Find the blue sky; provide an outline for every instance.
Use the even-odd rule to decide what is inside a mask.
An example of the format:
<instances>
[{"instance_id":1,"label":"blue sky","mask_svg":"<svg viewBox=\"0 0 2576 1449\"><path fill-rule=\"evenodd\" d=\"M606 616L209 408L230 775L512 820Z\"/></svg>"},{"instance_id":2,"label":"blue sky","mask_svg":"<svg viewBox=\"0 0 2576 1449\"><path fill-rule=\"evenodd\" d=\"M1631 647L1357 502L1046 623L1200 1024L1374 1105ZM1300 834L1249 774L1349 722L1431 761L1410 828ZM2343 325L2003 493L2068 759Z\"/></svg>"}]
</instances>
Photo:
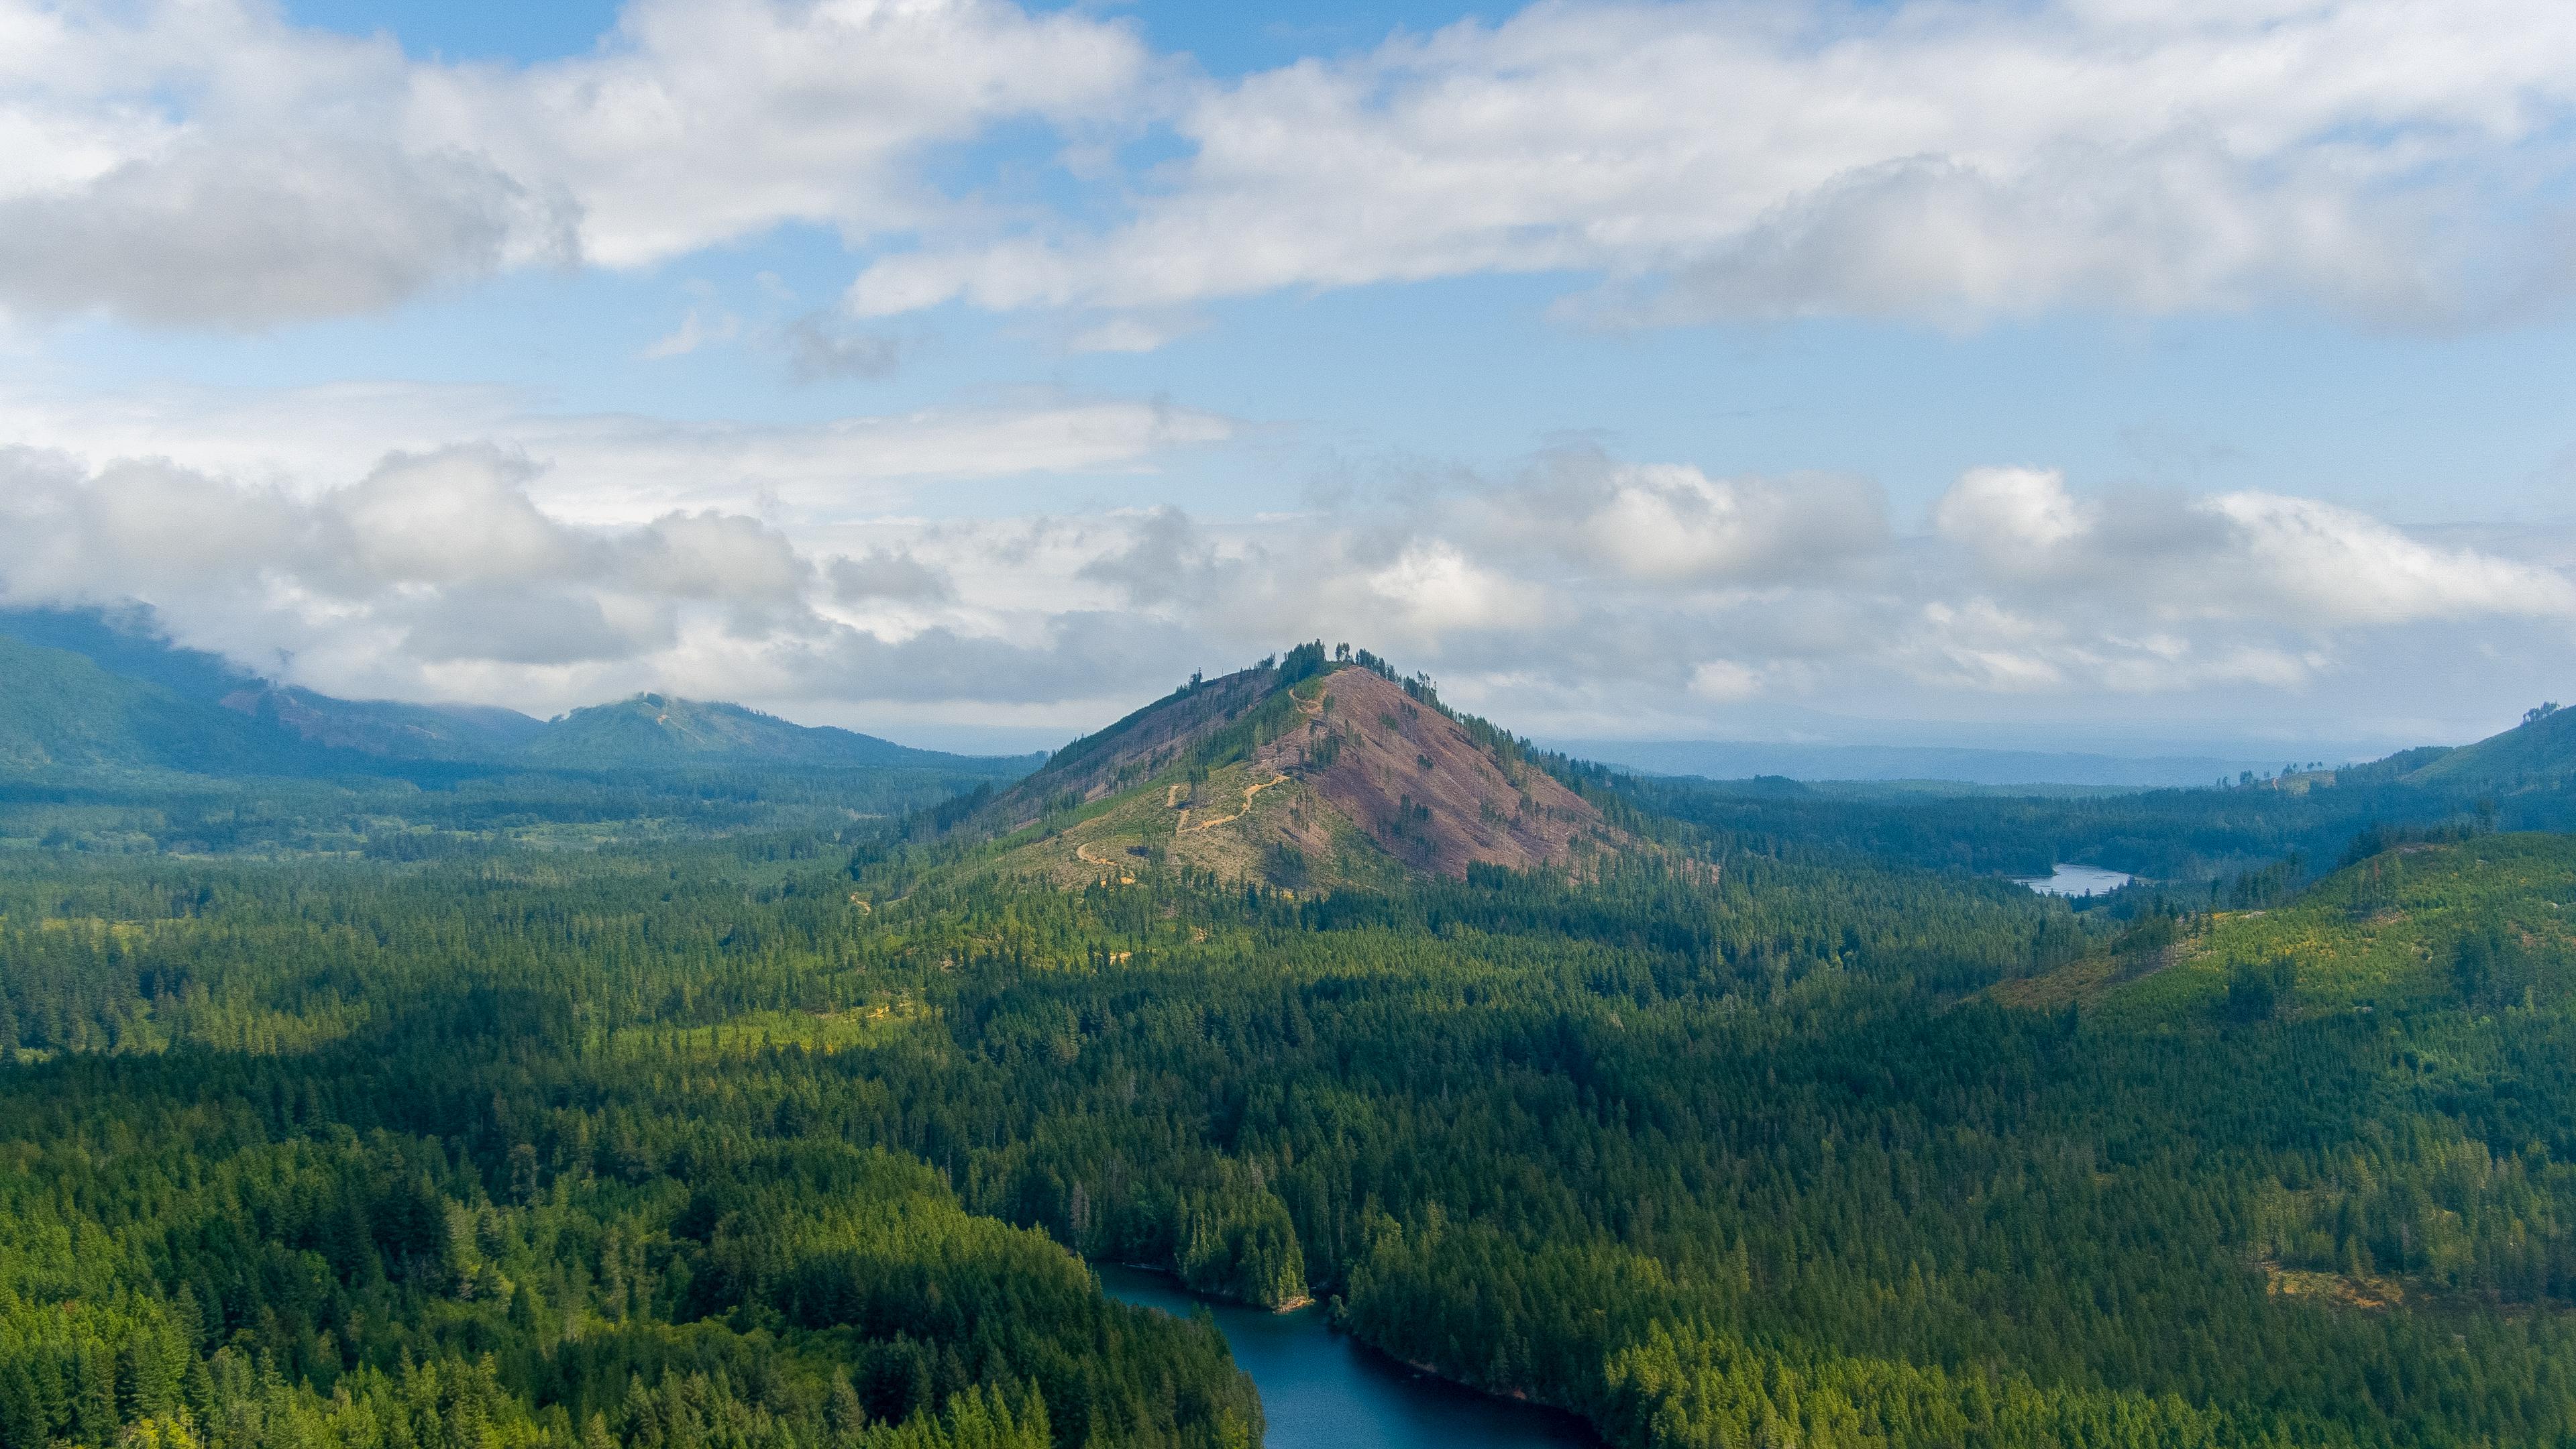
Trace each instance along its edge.
<instances>
[{"instance_id":1,"label":"blue sky","mask_svg":"<svg viewBox=\"0 0 2576 1449\"><path fill-rule=\"evenodd\" d=\"M722 696L924 742L1047 743L1168 686L1320 632L1431 670L1452 696L1532 732L1597 737L1834 736L1840 719L1916 721L1927 740L2374 745L2477 735L2568 689L2576 611L2576 452L2566 211L2576 20L2545 4L2349 0L2252 6L1428 5L595 4L153 3L82 12L0 0L29 41L0 84L32 159L0 172L0 494L0 590L15 602L150 601L177 635L337 692L559 708L644 687Z\"/></svg>"}]
</instances>

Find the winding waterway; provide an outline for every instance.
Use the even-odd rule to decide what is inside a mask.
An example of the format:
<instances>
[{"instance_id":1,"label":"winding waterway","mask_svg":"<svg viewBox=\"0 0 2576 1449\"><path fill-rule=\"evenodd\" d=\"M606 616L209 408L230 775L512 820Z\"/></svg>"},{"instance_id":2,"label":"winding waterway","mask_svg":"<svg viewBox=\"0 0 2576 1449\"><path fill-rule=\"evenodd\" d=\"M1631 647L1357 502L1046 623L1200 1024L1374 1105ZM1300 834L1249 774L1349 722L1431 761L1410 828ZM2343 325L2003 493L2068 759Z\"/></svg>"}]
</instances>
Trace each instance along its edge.
<instances>
[{"instance_id":1,"label":"winding waterway","mask_svg":"<svg viewBox=\"0 0 2576 1449\"><path fill-rule=\"evenodd\" d=\"M1495 1399L1410 1370L1329 1329L1319 1307L1280 1314L1195 1299L1166 1277L1103 1265L1097 1269L1110 1296L1184 1317L1203 1305L1212 1312L1234 1355L1260 1392L1267 1423L1267 1449L1563 1449L1600 1443L1579 1420L1556 1411Z\"/></svg>"}]
</instances>

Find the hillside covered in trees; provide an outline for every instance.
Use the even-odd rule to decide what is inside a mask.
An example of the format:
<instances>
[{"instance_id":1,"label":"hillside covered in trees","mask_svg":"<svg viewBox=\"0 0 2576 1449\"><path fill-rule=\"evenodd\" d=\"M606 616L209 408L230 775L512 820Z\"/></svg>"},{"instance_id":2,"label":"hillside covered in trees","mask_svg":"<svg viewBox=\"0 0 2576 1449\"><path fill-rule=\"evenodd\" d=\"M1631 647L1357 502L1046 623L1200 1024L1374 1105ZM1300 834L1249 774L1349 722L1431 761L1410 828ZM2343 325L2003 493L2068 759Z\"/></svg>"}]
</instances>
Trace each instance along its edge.
<instances>
[{"instance_id":1,"label":"hillside covered in trees","mask_svg":"<svg viewBox=\"0 0 2576 1449\"><path fill-rule=\"evenodd\" d=\"M164 824L118 836L17 834L0 870L0 1444L643 1448L1257 1444L1263 1411L1214 1330L1110 1302L1084 1262L1149 1263L1212 1296L1273 1305L1312 1295L1366 1343L1465 1383L1572 1408L1617 1445L2407 1446L2576 1443L2576 844L2506 828L2558 807L2540 770L2488 803L2398 779L2066 801L1866 796L1637 781L1534 751L1375 668L1289 656L1244 683L1202 682L1002 790L961 779L853 811L828 771L514 776L192 797L166 777L19 789L18 810ZM1402 854L1348 806L1357 868L1282 882L1276 852L1192 856L1179 798L1258 763L1336 811L1342 760L1407 778L1494 779L1583 821L1598 849L1503 861ZM1995 861L2032 843L2227 863L2075 908L1994 878ZM342 831L220 839L213 817L329 802ZM1511 826L1423 787L1464 841Z\"/></svg>"}]
</instances>

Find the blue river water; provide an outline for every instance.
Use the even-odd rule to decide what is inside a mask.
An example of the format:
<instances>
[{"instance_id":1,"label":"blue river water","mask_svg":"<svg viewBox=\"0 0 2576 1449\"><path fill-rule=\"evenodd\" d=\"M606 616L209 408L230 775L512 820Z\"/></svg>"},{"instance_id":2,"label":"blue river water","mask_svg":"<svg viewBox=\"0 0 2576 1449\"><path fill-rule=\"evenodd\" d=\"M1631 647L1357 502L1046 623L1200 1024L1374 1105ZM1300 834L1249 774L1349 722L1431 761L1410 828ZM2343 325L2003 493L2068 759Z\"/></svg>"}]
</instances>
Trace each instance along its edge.
<instances>
[{"instance_id":1,"label":"blue river water","mask_svg":"<svg viewBox=\"0 0 2576 1449\"><path fill-rule=\"evenodd\" d=\"M1267 1424L1267 1449L1546 1449L1597 1448L1599 1441L1581 1421L1556 1411L1493 1398L1414 1372L1330 1329L1319 1307L1279 1314L1195 1299L1165 1276L1099 1265L1105 1290L1117 1299L1185 1317L1202 1306L1212 1312L1232 1351L1259 1391Z\"/></svg>"}]
</instances>

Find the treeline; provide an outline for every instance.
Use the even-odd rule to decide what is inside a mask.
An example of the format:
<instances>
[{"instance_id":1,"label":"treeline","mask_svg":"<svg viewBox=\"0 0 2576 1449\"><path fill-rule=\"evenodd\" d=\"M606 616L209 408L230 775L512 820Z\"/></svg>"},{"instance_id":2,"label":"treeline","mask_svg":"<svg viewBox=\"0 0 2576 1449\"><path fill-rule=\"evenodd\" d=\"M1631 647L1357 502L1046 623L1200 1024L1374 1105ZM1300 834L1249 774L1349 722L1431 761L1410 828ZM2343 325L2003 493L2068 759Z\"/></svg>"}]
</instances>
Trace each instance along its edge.
<instances>
[{"instance_id":1,"label":"treeline","mask_svg":"<svg viewBox=\"0 0 2576 1449\"><path fill-rule=\"evenodd\" d=\"M2358 837L2377 840L2497 829L2564 830L2576 826L2576 807L2562 791L2494 798L2398 784L2359 772L2349 783L2317 783L2300 790L2157 790L2068 796L1941 793L1881 787L1807 785L1785 780L1718 782L1637 777L1604 770L1583 781L1588 795L1621 797L1648 818L1686 821L1702 829L1793 850L1983 876L2044 876L2058 863L2095 865L2164 881L2204 883L2266 868L2296 853L2319 871L2342 859Z\"/></svg>"},{"instance_id":2,"label":"treeline","mask_svg":"<svg viewBox=\"0 0 2576 1449\"><path fill-rule=\"evenodd\" d=\"M904 767L798 768L709 766L660 769L532 772L481 766L424 766L412 778L222 780L182 775L70 771L0 780L0 849L32 847L89 854L358 855L395 862L450 858L514 844L573 846L692 839L731 832L793 830L806 834L878 834L926 809L991 786L992 774Z\"/></svg>"}]
</instances>

